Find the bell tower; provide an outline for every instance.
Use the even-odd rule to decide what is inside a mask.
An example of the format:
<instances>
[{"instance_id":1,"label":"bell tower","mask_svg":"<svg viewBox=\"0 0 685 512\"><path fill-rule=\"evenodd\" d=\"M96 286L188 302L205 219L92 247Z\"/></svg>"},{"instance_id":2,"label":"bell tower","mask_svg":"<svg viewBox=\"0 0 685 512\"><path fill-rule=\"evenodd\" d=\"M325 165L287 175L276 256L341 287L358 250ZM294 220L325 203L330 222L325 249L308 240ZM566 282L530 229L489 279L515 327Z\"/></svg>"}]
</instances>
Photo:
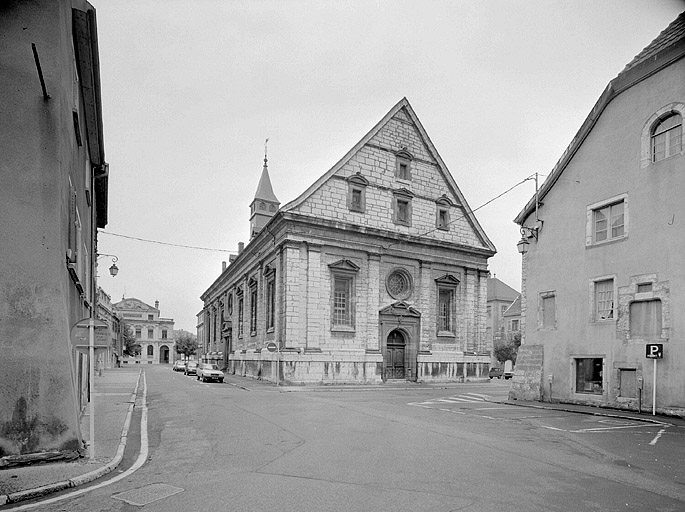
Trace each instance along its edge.
<instances>
[{"instance_id":1,"label":"bell tower","mask_svg":"<svg viewBox=\"0 0 685 512\"><path fill-rule=\"evenodd\" d=\"M264 163L260 179L255 196L250 206L250 239L254 238L275 214L278 211L280 204L273 191L268 170L267 159L267 144L269 139L267 138L265 142L265 150Z\"/></svg>"}]
</instances>

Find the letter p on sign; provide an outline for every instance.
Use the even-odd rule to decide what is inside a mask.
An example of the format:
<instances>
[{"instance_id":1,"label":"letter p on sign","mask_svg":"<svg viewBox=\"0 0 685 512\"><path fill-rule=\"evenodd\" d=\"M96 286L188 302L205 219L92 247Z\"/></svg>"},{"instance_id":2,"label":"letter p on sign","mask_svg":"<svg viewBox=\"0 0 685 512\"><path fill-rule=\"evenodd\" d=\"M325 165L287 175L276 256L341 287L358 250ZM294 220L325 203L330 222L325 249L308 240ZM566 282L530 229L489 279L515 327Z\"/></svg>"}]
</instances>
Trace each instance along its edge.
<instances>
[{"instance_id":1,"label":"letter p on sign","mask_svg":"<svg viewBox=\"0 0 685 512\"><path fill-rule=\"evenodd\" d=\"M663 359L663 344L646 344L646 357L652 359Z\"/></svg>"}]
</instances>

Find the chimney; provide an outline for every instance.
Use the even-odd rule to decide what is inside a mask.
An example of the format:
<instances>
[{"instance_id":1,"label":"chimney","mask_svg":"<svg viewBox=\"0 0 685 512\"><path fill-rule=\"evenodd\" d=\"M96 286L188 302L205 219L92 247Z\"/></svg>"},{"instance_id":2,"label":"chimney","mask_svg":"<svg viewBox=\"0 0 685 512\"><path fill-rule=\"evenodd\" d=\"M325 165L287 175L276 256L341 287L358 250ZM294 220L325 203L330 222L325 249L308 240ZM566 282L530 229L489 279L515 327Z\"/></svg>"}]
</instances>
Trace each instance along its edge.
<instances>
[{"instance_id":1,"label":"chimney","mask_svg":"<svg viewBox=\"0 0 685 512\"><path fill-rule=\"evenodd\" d=\"M157 299L155 302L155 309L159 309L159 302Z\"/></svg>"},{"instance_id":2,"label":"chimney","mask_svg":"<svg viewBox=\"0 0 685 512\"><path fill-rule=\"evenodd\" d=\"M244 242L239 242L238 247L238 254L241 254L243 252L244 248Z\"/></svg>"},{"instance_id":3,"label":"chimney","mask_svg":"<svg viewBox=\"0 0 685 512\"><path fill-rule=\"evenodd\" d=\"M222 261L222 273L226 270L227 266L227 262L226 261Z\"/></svg>"},{"instance_id":4,"label":"chimney","mask_svg":"<svg viewBox=\"0 0 685 512\"><path fill-rule=\"evenodd\" d=\"M229 263L231 263L235 261L237 259L238 255L234 254L230 254L229 257Z\"/></svg>"}]
</instances>

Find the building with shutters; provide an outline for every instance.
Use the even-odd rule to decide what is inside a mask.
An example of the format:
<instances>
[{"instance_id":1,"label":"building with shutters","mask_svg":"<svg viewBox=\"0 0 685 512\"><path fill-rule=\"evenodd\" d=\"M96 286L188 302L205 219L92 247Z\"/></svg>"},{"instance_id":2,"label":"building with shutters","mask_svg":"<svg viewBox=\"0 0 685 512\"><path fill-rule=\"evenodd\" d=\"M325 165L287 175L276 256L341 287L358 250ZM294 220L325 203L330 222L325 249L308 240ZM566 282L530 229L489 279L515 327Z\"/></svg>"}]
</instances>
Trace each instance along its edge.
<instances>
[{"instance_id":1,"label":"building with shutters","mask_svg":"<svg viewBox=\"0 0 685 512\"><path fill-rule=\"evenodd\" d=\"M218 361L231 373L290 384L379 383L390 380L443 381L487 379L492 347L486 338L487 259L496 252L408 101L402 98L353 148L296 199L281 206L272 189L266 157L256 194L250 206L250 240L201 296L204 306L202 357Z\"/></svg>"}]
</instances>

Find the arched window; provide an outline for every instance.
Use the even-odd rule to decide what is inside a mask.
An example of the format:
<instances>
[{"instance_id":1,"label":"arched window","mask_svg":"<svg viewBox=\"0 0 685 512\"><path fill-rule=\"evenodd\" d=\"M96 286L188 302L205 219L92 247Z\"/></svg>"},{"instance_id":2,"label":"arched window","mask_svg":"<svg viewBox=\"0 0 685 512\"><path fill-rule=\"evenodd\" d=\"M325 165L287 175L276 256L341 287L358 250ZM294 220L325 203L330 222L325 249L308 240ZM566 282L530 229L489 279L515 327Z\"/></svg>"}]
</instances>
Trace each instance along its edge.
<instances>
[{"instance_id":1,"label":"arched window","mask_svg":"<svg viewBox=\"0 0 685 512\"><path fill-rule=\"evenodd\" d=\"M153 356L153 347L152 345L148 345L147 348L147 355L149 356Z\"/></svg>"},{"instance_id":2,"label":"arched window","mask_svg":"<svg viewBox=\"0 0 685 512\"><path fill-rule=\"evenodd\" d=\"M682 115L673 113L662 119L654 126L651 135L651 148L652 162L656 162L681 152L682 150Z\"/></svg>"}]
</instances>

